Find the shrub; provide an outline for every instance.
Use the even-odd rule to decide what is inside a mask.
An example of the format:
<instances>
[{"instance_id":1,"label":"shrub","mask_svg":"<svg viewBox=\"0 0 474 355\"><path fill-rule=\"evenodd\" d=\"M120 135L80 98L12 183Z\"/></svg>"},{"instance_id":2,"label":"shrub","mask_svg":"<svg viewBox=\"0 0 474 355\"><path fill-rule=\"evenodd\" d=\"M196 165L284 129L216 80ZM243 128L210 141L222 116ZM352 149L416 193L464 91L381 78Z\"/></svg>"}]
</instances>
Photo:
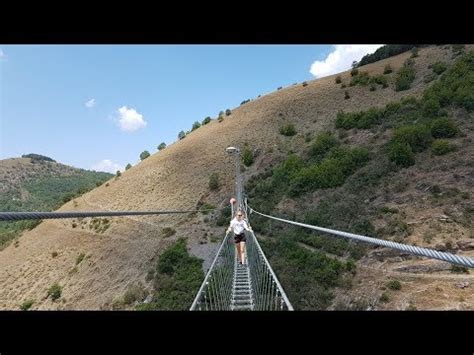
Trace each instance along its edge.
<instances>
[{"instance_id":1,"label":"shrub","mask_svg":"<svg viewBox=\"0 0 474 355\"><path fill-rule=\"evenodd\" d=\"M336 84L340 84L342 81L341 77L339 74L335 79Z\"/></svg>"},{"instance_id":2,"label":"shrub","mask_svg":"<svg viewBox=\"0 0 474 355\"><path fill-rule=\"evenodd\" d=\"M422 111L423 109L423 114L428 117L433 117L437 116L440 110L440 106L439 102L436 98L432 97L424 101Z\"/></svg>"},{"instance_id":3,"label":"shrub","mask_svg":"<svg viewBox=\"0 0 474 355\"><path fill-rule=\"evenodd\" d=\"M404 64L397 72L397 74L395 78L395 90L398 91L402 91L407 90L410 88L411 84L415 79L415 75L416 73L414 68L414 64L412 60L407 60Z\"/></svg>"},{"instance_id":4,"label":"shrub","mask_svg":"<svg viewBox=\"0 0 474 355\"><path fill-rule=\"evenodd\" d=\"M282 126L281 126L279 130L280 134L287 136L292 136L296 134L296 130L293 124L294 123L288 123Z\"/></svg>"},{"instance_id":5,"label":"shrub","mask_svg":"<svg viewBox=\"0 0 474 355\"><path fill-rule=\"evenodd\" d=\"M346 89L345 93L345 97L343 98L348 99L350 98L349 93Z\"/></svg>"},{"instance_id":6,"label":"shrub","mask_svg":"<svg viewBox=\"0 0 474 355\"><path fill-rule=\"evenodd\" d=\"M386 64L388 65L385 65L383 74L388 74L392 73L393 70L392 69L390 64Z\"/></svg>"},{"instance_id":7,"label":"shrub","mask_svg":"<svg viewBox=\"0 0 474 355\"><path fill-rule=\"evenodd\" d=\"M343 89L347 87L346 84L341 84L341 89Z\"/></svg>"},{"instance_id":8,"label":"shrub","mask_svg":"<svg viewBox=\"0 0 474 355\"><path fill-rule=\"evenodd\" d=\"M453 273L464 273L469 274L469 270L466 267L452 264L451 267L450 271Z\"/></svg>"},{"instance_id":9,"label":"shrub","mask_svg":"<svg viewBox=\"0 0 474 355\"><path fill-rule=\"evenodd\" d=\"M444 139L437 139L433 141L431 148L434 155L443 155L456 150L456 146L451 144L450 142Z\"/></svg>"},{"instance_id":10,"label":"shrub","mask_svg":"<svg viewBox=\"0 0 474 355\"><path fill-rule=\"evenodd\" d=\"M121 174L120 170L117 170L116 172L116 176L117 178L121 176Z\"/></svg>"},{"instance_id":11,"label":"shrub","mask_svg":"<svg viewBox=\"0 0 474 355\"><path fill-rule=\"evenodd\" d=\"M368 90L373 91L377 90L376 89L376 88L375 84L371 84L370 89Z\"/></svg>"},{"instance_id":12,"label":"shrub","mask_svg":"<svg viewBox=\"0 0 474 355\"><path fill-rule=\"evenodd\" d=\"M214 190L213 191L218 189L220 184L219 183L219 176L217 173L213 173L210 175L209 182L209 186L210 190Z\"/></svg>"},{"instance_id":13,"label":"shrub","mask_svg":"<svg viewBox=\"0 0 474 355\"><path fill-rule=\"evenodd\" d=\"M124 304L129 305L137 301L141 301L146 297L146 293L145 292L141 287L137 286L132 286L128 288L123 297Z\"/></svg>"},{"instance_id":14,"label":"shrub","mask_svg":"<svg viewBox=\"0 0 474 355\"><path fill-rule=\"evenodd\" d=\"M195 121L192 126L192 130L190 131L193 131L201 127L201 124L197 121Z\"/></svg>"},{"instance_id":15,"label":"shrub","mask_svg":"<svg viewBox=\"0 0 474 355\"><path fill-rule=\"evenodd\" d=\"M338 140L334 137L332 133L328 132L322 132L316 137L314 141L311 145L309 151L310 156L317 158L323 158L326 153L332 148L339 144Z\"/></svg>"},{"instance_id":16,"label":"shrub","mask_svg":"<svg viewBox=\"0 0 474 355\"><path fill-rule=\"evenodd\" d=\"M379 301L383 303L385 303L389 302L390 299L388 294L384 292L380 297Z\"/></svg>"},{"instance_id":17,"label":"shrub","mask_svg":"<svg viewBox=\"0 0 474 355\"><path fill-rule=\"evenodd\" d=\"M358 69L354 68L353 68L350 73L352 77L357 76L359 73Z\"/></svg>"},{"instance_id":18,"label":"shrub","mask_svg":"<svg viewBox=\"0 0 474 355\"><path fill-rule=\"evenodd\" d=\"M140 158L142 161L150 156L150 153L149 152L145 150L146 151L144 151L140 154Z\"/></svg>"},{"instance_id":19,"label":"shrub","mask_svg":"<svg viewBox=\"0 0 474 355\"><path fill-rule=\"evenodd\" d=\"M302 84L303 87L307 86L308 84L305 80Z\"/></svg>"},{"instance_id":20,"label":"shrub","mask_svg":"<svg viewBox=\"0 0 474 355\"><path fill-rule=\"evenodd\" d=\"M218 121L219 123L223 121L224 119L224 117L223 116L219 116L218 119Z\"/></svg>"},{"instance_id":21,"label":"shrub","mask_svg":"<svg viewBox=\"0 0 474 355\"><path fill-rule=\"evenodd\" d=\"M213 210L217 207L209 203L205 202L199 206L199 210L201 210L201 213L206 215L210 212L212 212L209 210Z\"/></svg>"},{"instance_id":22,"label":"shrub","mask_svg":"<svg viewBox=\"0 0 474 355\"><path fill-rule=\"evenodd\" d=\"M281 90L283 88L281 86L277 88L277 90Z\"/></svg>"},{"instance_id":23,"label":"shrub","mask_svg":"<svg viewBox=\"0 0 474 355\"><path fill-rule=\"evenodd\" d=\"M369 158L368 150L361 148L356 148L350 149L339 147L334 147L321 162L301 169L290 182L289 187L289 195L295 197L300 195L304 192L320 189L332 188L342 185L347 177L367 162Z\"/></svg>"},{"instance_id":24,"label":"shrub","mask_svg":"<svg viewBox=\"0 0 474 355\"><path fill-rule=\"evenodd\" d=\"M352 259L348 259L346 262L345 267L346 271L350 272L354 272L356 269L356 265L354 260Z\"/></svg>"},{"instance_id":25,"label":"shrub","mask_svg":"<svg viewBox=\"0 0 474 355\"><path fill-rule=\"evenodd\" d=\"M131 168L132 166L129 162L125 168L125 170L127 170Z\"/></svg>"},{"instance_id":26,"label":"shrub","mask_svg":"<svg viewBox=\"0 0 474 355\"><path fill-rule=\"evenodd\" d=\"M178 135L178 139L180 140L184 138L185 138L186 134L184 131L180 131Z\"/></svg>"},{"instance_id":27,"label":"shrub","mask_svg":"<svg viewBox=\"0 0 474 355\"><path fill-rule=\"evenodd\" d=\"M392 290L400 290L401 288L401 283L397 280L391 280L387 283L387 287Z\"/></svg>"},{"instance_id":28,"label":"shrub","mask_svg":"<svg viewBox=\"0 0 474 355\"><path fill-rule=\"evenodd\" d=\"M299 171L304 167L304 163L302 159L298 156L294 154L290 154L283 162L273 169L273 185L286 185L294 178L295 178Z\"/></svg>"},{"instance_id":29,"label":"shrub","mask_svg":"<svg viewBox=\"0 0 474 355\"><path fill-rule=\"evenodd\" d=\"M443 62L437 61L439 62L434 63L431 68L432 68L433 72L437 74L438 75L442 74L443 72L447 70L447 64Z\"/></svg>"},{"instance_id":30,"label":"shrub","mask_svg":"<svg viewBox=\"0 0 474 355\"><path fill-rule=\"evenodd\" d=\"M57 257L58 253L55 251L53 251L52 254L52 258L53 258Z\"/></svg>"},{"instance_id":31,"label":"shrub","mask_svg":"<svg viewBox=\"0 0 474 355\"><path fill-rule=\"evenodd\" d=\"M21 304L20 308L22 311L26 311L29 310L34 303L34 301L35 300L29 299L25 301Z\"/></svg>"},{"instance_id":32,"label":"shrub","mask_svg":"<svg viewBox=\"0 0 474 355\"><path fill-rule=\"evenodd\" d=\"M262 248L276 272L280 281L284 286L288 296L296 310L325 309L330 305L332 297L330 289L340 284L340 278L344 271L344 264L338 260L329 258L325 254L318 251L314 252L307 250L291 240L292 236L280 233L273 238L268 238L269 240L262 243Z\"/></svg>"},{"instance_id":33,"label":"shrub","mask_svg":"<svg viewBox=\"0 0 474 355\"><path fill-rule=\"evenodd\" d=\"M193 256L189 255L185 239L180 239L163 252L159 257L156 267L156 272L154 275L154 293L152 302L147 304L140 304L136 309L143 310L188 310L204 278L202 267L203 260Z\"/></svg>"},{"instance_id":34,"label":"shrub","mask_svg":"<svg viewBox=\"0 0 474 355\"><path fill-rule=\"evenodd\" d=\"M230 109L226 109L225 113L227 117L228 116L231 115L231 110Z\"/></svg>"},{"instance_id":35,"label":"shrub","mask_svg":"<svg viewBox=\"0 0 474 355\"><path fill-rule=\"evenodd\" d=\"M462 54L465 48L465 45L459 44L455 44L457 45L452 45L452 48L451 46L454 55L456 56Z\"/></svg>"},{"instance_id":36,"label":"shrub","mask_svg":"<svg viewBox=\"0 0 474 355\"><path fill-rule=\"evenodd\" d=\"M253 163L254 159L252 150L247 147L246 147L243 152L242 157L242 161L244 165L248 167L249 166Z\"/></svg>"},{"instance_id":37,"label":"shrub","mask_svg":"<svg viewBox=\"0 0 474 355\"><path fill-rule=\"evenodd\" d=\"M363 129L367 129L373 126L378 123L383 113L380 110L373 108L368 109L370 110L353 113L345 113L341 111L337 113L335 124L336 128L342 128L347 129L356 128Z\"/></svg>"},{"instance_id":38,"label":"shrub","mask_svg":"<svg viewBox=\"0 0 474 355\"><path fill-rule=\"evenodd\" d=\"M216 220L216 226L221 226L228 225L228 224L230 221L231 216L231 212L230 208L224 208L226 209L222 209Z\"/></svg>"},{"instance_id":39,"label":"shrub","mask_svg":"<svg viewBox=\"0 0 474 355\"><path fill-rule=\"evenodd\" d=\"M160 151L166 148L166 144L163 142L161 143L160 144L160 145L156 148Z\"/></svg>"},{"instance_id":40,"label":"shrub","mask_svg":"<svg viewBox=\"0 0 474 355\"><path fill-rule=\"evenodd\" d=\"M109 185L108 181L105 185L107 188Z\"/></svg>"},{"instance_id":41,"label":"shrub","mask_svg":"<svg viewBox=\"0 0 474 355\"><path fill-rule=\"evenodd\" d=\"M224 111L220 111L218 115L218 117L224 117L224 113L225 115Z\"/></svg>"},{"instance_id":42,"label":"shrub","mask_svg":"<svg viewBox=\"0 0 474 355\"><path fill-rule=\"evenodd\" d=\"M369 83L382 85L383 89L384 88L388 87L388 81L387 77L386 77L382 75L376 75L378 76L371 77L369 81Z\"/></svg>"},{"instance_id":43,"label":"shrub","mask_svg":"<svg viewBox=\"0 0 474 355\"><path fill-rule=\"evenodd\" d=\"M408 144L400 143L390 144L389 151L389 159L394 162L398 165L402 167L408 167L415 164L414 154L411 148Z\"/></svg>"},{"instance_id":44,"label":"shrub","mask_svg":"<svg viewBox=\"0 0 474 355\"><path fill-rule=\"evenodd\" d=\"M426 126L417 124L419 125L410 125L401 127L395 130L392 140L394 143L408 144L414 152L420 152L427 148L430 144L432 140L431 132Z\"/></svg>"},{"instance_id":45,"label":"shrub","mask_svg":"<svg viewBox=\"0 0 474 355\"><path fill-rule=\"evenodd\" d=\"M50 295L53 301L54 301L61 297L62 289L60 285L56 283L55 282L48 290L48 298Z\"/></svg>"},{"instance_id":46,"label":"shrub","mask_svg":"<svg viewBox=\"0 0 474 355\"><path fill-rule=\"evenodd\" d=\"M410 58L415 58L419 56L418 52L418 48L417 47L413 47L411 51L411 53L412 53Z\"/></svg>"},{"instance_id":47,"label":"shrub","mask_svg":"<svg viewBox=\"0 0 474 355\"><path fill-rule=\"evenodd\" d=\"M97 233L104 233L110 226L110 220L106 218L95 218L94 216L90 222L89 228L94 230Z\"/></svg>"},{"instance_id":48,"label":"shrub","mask_svg":"<svg viewBox=\"0 0 474 355\"><path fill-rule=\"evenodd\" d=\"M456 136L456 135L459 131L454 122L447 118L438 118L431 123L431 134L432 134L434 138L450 138Z\"/></svg>"},{"instance_id":49,"label":"shrub","mask_svg":"<svg viewBox=\"0 0 474 355\"><path fill-rule=\"evenodd\" d=\"M162 236L163 238L167 238L175 234L176 234L176 230L173 230L175 229L168 227L166 227L162 229Z\"/></svg>"},{"instance_id":50,"label":"shrub","mask_svg":"<svg viewBox=\"0 0 474 355\"><path fill-rule=\"evenodd\" d=\"M211 119L209 116L207 117L202 121L202 125L204 125L208 124L211 120Z\"/></svg>"},{"instance_id":51,"label":"shrub","mask_svg":"<svg viewBox=\"0 0 474 355\"><path fill-rule=\"evenodd\" d=\"M362 85L364 86L368 84L371 78L370 77L367 71L362 71L364 72L361 72L357 75L352 78L350 84L351 86L358 85Z\"/></svg>"},{"instance_id":52,"label":"shrub","mask_svg":"<svg viewBox=\"0 0 474 355\"><path fill-rule=\"evenodd\" d=\"M79 255L76 260L76 265L77 265L82 262L83 258L84 260L85 255L86 254L83 253L79 254Z\"/></svg>"}]
</instances>

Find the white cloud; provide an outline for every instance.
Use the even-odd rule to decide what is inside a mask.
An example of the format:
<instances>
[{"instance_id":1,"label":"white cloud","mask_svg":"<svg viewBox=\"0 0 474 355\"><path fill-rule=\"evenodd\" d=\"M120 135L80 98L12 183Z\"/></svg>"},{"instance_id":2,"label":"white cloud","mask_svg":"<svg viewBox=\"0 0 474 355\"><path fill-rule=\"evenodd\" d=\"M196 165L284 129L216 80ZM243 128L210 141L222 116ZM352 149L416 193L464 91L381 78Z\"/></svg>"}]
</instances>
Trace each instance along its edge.
<instances>
[{"instance_id":1,"label":"white cloud","mask_svg":"<svg viewBox=\"0 0 474 355\"><path fill-rule=\"evenodd\" d=\"M95 106L96 104L95 98L93 98L89 100L85 103L85 105L87 108L91 108Z\"/></svg>"},{"instance_id":2,"label":"white cloud","mask_svg":"<svg viewBox=\"0 0 474 355\"><path fill-rule=\"evenodd\" d=\"M133 108L127 108L127 106L124 106L120 108L119 107L118 112L120 116L118 123L119 126L122 131L134 131L146 127L147 123L143 118L144 117Z\"/></svg>"},{"instance_id":3,"label":"white cloud","mask_svg":"<svg viewBox=\"0 0 474 355\"><path fill-rule=\"evenodd\" d=\"M105 159L95 164L90 168L93 170L98 171L107 172L115 174L117 170L124 171L124 167L120 165L120 164L108 159Z\"/></svg>"},{"instance_id":4,"label":"white cloud","mask_svg":"<svg viewBox=\"0 0 474 355\"><path fill-rule=\"evenodd\" d=\"M311 66L310 71L316 78L320 78L341 72L350 69L353 61L359 61L364 55L374 53L381 45L335 45L333 51L322 61L315 61Z\"/></svg>"}]
</instances>

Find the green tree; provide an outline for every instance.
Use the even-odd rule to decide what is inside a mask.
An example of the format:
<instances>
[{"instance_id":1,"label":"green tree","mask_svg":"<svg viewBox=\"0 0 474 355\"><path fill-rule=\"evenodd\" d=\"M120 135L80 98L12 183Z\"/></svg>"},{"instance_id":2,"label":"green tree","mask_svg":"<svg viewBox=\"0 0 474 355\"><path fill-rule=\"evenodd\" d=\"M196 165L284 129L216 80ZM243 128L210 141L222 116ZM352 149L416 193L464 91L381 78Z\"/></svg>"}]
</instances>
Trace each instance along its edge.
<instances>
[{"instance_id":1,"label":"green tree","mask_svg":"<svg viewBox=\"0 0 474 355\"><path fill-rule=\"evenodd\" d=\"M385 65L383 74L388 74L392 73L393 70L392 69L390 64L386 64L388 65Z\"/></svg>"},{"instance_id":2,"label":"green tree","mask_svg":"<svg viewBox=\"0 0 474 355\"><path fill-rule=\"evenodd\" d=\"M210 190L214 190L213 191L218 189L220 184L219 181L219 175L216 173L212 173L210 176L209 182L209 186Z\"/></svg>"},{"instance_id":3,"label":"green tree","mask_svg":"<svg viewBox=\"0 0 474 355\"><path fill-rule=\"evenodd\" d=\"M287 136L292 136L296 134L296 130L294 125L292 124L294 123L288 123L281 126L279 130L280 134Z\"/></svg>"},{"instance_id":4,"label":"green tree","mask_svg":"<svg viewBox=\"0 0 474 355\"><path fill-rule=\"evenodd\" d=\"M402 167L408 167L415 164L414 154L409 144L405 143L401 143L397 142L392 144L389 149L389 156L390 160L394 162L398 165Z\"/></svg>"},{"instance_id":5,"label":"green tree","mask_svg":"<svg viewBox=\"0 0 474 355\"><path fill-rule=\"evenodd\" d=\"M253 155L252 150L247 147L246 147L243 152L242 156L242 160L245 166L249 166L253 163L254 159Z\"/></svg>"},{"instance_id":6,"label":"green tree","mask_svg":"<svg viewBox=\"0 0 474 355\"><path fill-rule=\"evenodd\" d=\"M125 168L125 170L127 170L131 168L133 166L129 163L128 163Z\"/></svg>"},{"instance_id":7,"label":"green tree","mask_svg":"<svg viewBox=\"0 0 474 355\"><path fill-rule=\"evenodd\" d=\"M166 148L166 144L163 142L161 143L160 144L160 145L156 148L160 151Z\"/></svg>"},{"instance_id":8,"label":"green tree","mask_svg":"<svg viewBox=\"0 0 474 355\"><path fill-rule=\"evenodd\" d=\"M178 135L178 137L180 140L183 139L186 135L184 131L180 131Z\"/></svg>"},{"instance_id":9,"label":"green tree","mask_svg":"<svg viewBox=\"0 0 474 355\"><path fill-rule=\"evenodd\" d=\"M144 151L140 154L140 158L142 161L150 156L150 153L146 150Z\"/></svg>"},{"instance_id":10,"label":"green tree","mask_svg":"<svg viewBox=\"0 0 474 355\"><path fill-rule=\"evenodd\" d=\"M203 120L202 125L204 125L208 124L211 120L211 119L209 116L207 117Z\"/></svg>"},{"instance_id":11,"label":"green tree","mask_svg":"<svg viewBox=\"0 0 474 355\"><path fill-rule=\"evenodd\" d=\"M197 121L195 121L192 126L192 131L193 131L201 127L201 124Z\"/></svg>"}]
</instances>

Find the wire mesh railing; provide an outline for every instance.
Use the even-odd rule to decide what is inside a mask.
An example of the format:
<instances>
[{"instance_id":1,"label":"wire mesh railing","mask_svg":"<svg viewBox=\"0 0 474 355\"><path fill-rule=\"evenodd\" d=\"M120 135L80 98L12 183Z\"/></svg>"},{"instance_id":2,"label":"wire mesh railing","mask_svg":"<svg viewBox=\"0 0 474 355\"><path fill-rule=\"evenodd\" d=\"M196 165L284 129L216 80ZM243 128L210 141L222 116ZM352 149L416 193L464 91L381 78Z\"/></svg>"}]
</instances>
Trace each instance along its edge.
<instances>
[{"instance_id":1,"label":"wire mesh railing","mask_svg":"<svg viewBox=\"0 0 474 355\"><path fill-rule=\"evenodd\" d=\"M258 241L253 232L248 232L246 245L248 258L250 277L252 285L254 310L267 311L276 310L274 311L294 310L284 291L279 281L271 267Z\"/></svg>"},{"instance_id":2,"label":"wire mesh railing","mask_svg":"<svg viewBox=\"0 0 474 355\"><path fill-rule=\"evenodd\" d=\"M224 238L200 288L190 309L191 310L233 310L233 297L236 293L235 286L235 247L232 241L230 232ZM246 246L247 259L250 283L249 289L251 293L252 305L253 310L269 311L274 310L294 310L276 276L263 252L261 247L253 232L248 232Z\"/></svg>"},{"instance_id":3,"label":"wire mesh railing","mask_svg":"<svg viewBox=\"0 0 474 355\"><path fill-rule=\"evenodd\" d=\"M224 238L211 265L199 290L190 309L191 311L196 310L205 310L209 311L218 310L231 310L233 285L235 256L235 247L230 237L231 233L227 233Z\"/></svg>"}]
</instances>

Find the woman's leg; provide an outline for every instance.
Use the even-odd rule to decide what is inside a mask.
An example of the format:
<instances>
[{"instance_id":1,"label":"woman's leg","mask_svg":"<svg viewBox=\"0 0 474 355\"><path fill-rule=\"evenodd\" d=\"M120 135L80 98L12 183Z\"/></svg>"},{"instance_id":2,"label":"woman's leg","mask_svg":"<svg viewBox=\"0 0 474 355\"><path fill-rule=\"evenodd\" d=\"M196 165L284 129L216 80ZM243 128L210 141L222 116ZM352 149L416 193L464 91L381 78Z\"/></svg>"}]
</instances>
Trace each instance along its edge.
<instances>
[{"instance_id":1,"label":"woman's leg","mask_svg":"<svg viewBox=\"0 0 474 355\"><path fill-rule=\"evenodd\" d=\"M242 241L242 242L238 243L240 244L240 251L242 263L245 264L245 249L246 243Z\"/></svg>"},{"instance_id":2,"label":"woman's leg","mask_svg":"<svg viewBox=\"0 0 474 355\"><path fill-rule=\"evenodd\" d=\"M242 263L242 259L241 255L240 246L241 243L235 243L236 249L237 257L240 263L241 261Z\"/></svg>"}]
</instances>

